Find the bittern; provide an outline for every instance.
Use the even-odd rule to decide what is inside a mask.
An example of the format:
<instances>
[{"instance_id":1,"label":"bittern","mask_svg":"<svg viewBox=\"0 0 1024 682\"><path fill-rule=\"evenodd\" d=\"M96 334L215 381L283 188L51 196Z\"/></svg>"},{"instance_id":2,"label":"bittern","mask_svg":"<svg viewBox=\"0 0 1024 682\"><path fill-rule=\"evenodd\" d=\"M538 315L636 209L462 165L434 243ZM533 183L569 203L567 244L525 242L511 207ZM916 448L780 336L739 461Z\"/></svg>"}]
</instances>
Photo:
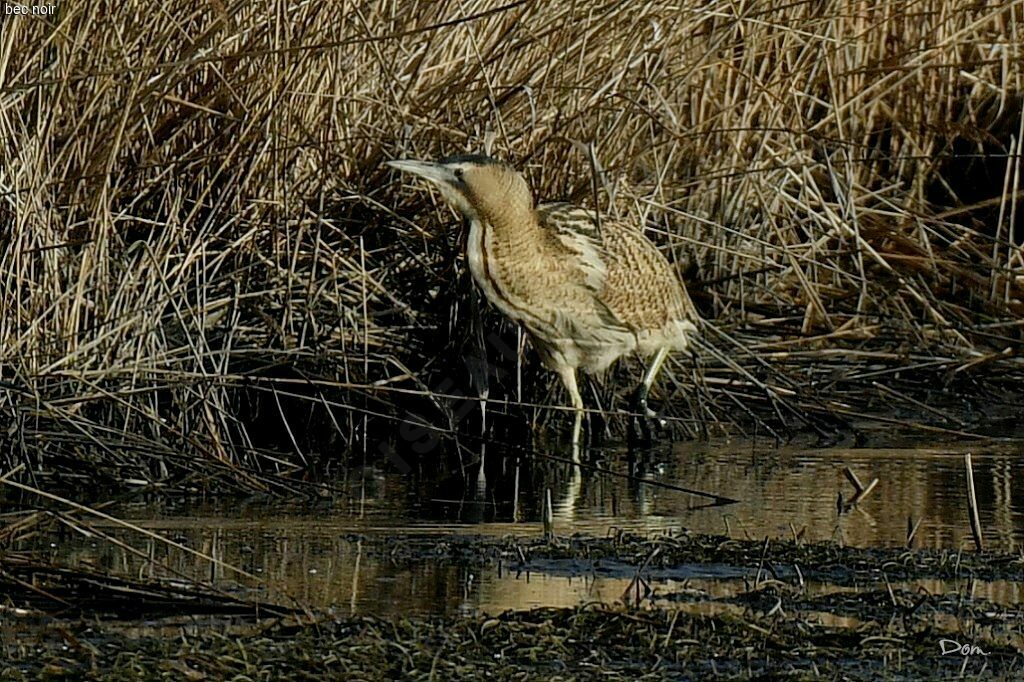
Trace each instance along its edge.
<instances>
[{"instance_id":1,"label":"bittern","mask_svg":"<svg viewBox=\"0 0 1024 682\"><path fill-rule=\"evenodd\" d=\"M647 408L647 395L670 350L685 350L699 318L686 291L667 260L636 224L597 216L594 212L569 203L536 203L525 177L507 164L483 155L462 155L436 161L400 160L387 162L391 167L422 177L437 187L445 199L465 217L469 225L467 256L471 275L488 300L509 318L523 326L546 367L557 372L569 394L575 413L572 446L579 446L584 405L577 383L577 369L593 374L604 371L621 356L635 351L652 358L634 395L633 413L642 420L654 415ZM630 421L630 433L635 434L638 425ZM639 423L649 437L645 420Z\"/></svg>"}]
</instances>

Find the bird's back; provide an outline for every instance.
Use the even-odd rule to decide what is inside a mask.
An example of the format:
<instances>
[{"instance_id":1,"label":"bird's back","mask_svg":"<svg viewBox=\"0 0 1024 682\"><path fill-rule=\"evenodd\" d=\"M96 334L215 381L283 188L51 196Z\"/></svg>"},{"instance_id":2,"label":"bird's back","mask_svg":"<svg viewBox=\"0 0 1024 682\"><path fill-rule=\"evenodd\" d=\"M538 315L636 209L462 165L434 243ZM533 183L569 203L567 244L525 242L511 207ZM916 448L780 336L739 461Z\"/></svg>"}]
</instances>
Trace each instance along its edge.
<instances>
[{"instance_id":1,"label":"bird's back","mask_svg":"<svg viewBox=\"0 0 1024 682\"><path fill-rule=\"evenodd\" d=\"M687 347L687 334L694 332L698 317L690 299L667 259L636 225L626 221L603 219L599 225L593 212L568 203L548 203L537 206L537 217L542 227L551 232L565 251L565 257L575 259L580 265L580 271L596 303L607 311L617 324L629 330L636 340L636 349L642 354L650 354L663 347L681 350Z\"/></svg>"}]
</instances>

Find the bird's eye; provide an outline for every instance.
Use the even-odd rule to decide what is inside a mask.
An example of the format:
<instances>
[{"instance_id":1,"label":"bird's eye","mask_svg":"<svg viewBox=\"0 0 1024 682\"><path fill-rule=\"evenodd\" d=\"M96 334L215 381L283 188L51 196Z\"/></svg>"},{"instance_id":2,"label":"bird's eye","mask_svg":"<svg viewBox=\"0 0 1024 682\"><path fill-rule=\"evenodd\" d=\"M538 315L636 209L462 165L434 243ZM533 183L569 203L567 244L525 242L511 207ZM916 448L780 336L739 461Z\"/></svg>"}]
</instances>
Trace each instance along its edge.
<instances>
[{"instance_id":1,"label":"bird's eye","mask_svg":"<svg viewBox=\"0 0 1024 682\"><path fill-rule=\"evenodd\" d=\"M455 168L454 173L455 177L459 179L462 179L464 172L462 168Z\"/></svg>"}]
</instances>

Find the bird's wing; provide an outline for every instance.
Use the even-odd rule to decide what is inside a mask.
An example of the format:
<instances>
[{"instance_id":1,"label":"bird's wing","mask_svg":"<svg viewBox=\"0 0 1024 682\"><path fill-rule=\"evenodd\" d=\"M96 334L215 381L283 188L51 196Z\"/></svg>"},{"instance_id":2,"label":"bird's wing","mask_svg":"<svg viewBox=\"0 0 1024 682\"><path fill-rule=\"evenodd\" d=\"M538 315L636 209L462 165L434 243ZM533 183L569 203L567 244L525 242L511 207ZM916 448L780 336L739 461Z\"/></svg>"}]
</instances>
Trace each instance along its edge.
<instances>
[{"instance_id":1,"label":"bird's wing","mask_svg":"<svg viewBox=\"0 0 1024 682\"><path fill-rule=\"evenodd\" d=\"M594 212L569 203L556 202L541 204L536 209L540 224L553 236L556 247L567 252L566 256L577 265L585 285L595 296L599 296L604 288L608 270L608 266L603 257L602 241Z\"/></svg>"},{"instance_id":2,"label":"bird's wing","mask_svg":"<svg viewBox=\"0 0 1024 682\"><path fill-rule=\"evenodd\" d=\"M595 315L599 323L595 326L593 318L576 319L573 313L566 310L561 313L571 319L566 320L577 330L576 335L582 338L581 330L605 330L596 332L599 337L606 332L610 334L629 333L633 331L626 322L607 305L604 299L610 271L613 265L606 260L606 252L594 212L569 203L558 202L541 204L536 209L540 223L552 238L552 243L556 251L561 251L560 260L573 265L579 274L579 281L585 293L587 315Z\"/></svg>"},{"instance_id":3,"label":"bird's wing","mask_svg":"<svg viewBox=\"0 0 1024 682\"><path fill-rule=\"evenodd\" d=\"M672 321L694 321L699 319L689 298L668 261L653 243L636 227L614 220L603 221L599 229L594 212L565 202L537 206L538 217L568 260L575 263L604 320L637 332L662 329Z\"/></svg>"}]
</instances>

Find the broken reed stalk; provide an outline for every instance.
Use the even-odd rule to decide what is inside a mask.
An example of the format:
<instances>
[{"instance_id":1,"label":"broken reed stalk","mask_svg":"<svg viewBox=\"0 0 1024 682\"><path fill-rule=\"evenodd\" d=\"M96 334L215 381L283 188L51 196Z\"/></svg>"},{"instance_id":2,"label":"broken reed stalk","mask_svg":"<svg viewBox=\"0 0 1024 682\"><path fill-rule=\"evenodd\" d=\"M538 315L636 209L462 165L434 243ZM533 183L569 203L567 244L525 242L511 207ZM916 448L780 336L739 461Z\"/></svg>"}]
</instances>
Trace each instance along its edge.
<instances>
[{"instance_id":1,"label":"broken reed stalk","mask_svg":"<svg viewBox=\"0 0 1024 682\"><path fill-rule=\"evenodd\" d=\"M847 478L855 488L855 494L845 505L842 501L842 496L840 491L840 501L837 503L841 511L855 507L860 502L869 495L879 482L879 478L874 478L865 486L849 466L844 467L844 473Z\"/></svg>"},{"instance_id":2,"label":"broken reed stalk","mask_svg":"<svg viewBox=\"0 0 1024 682\"><path fill-rule=\"evenodd\" d=\"M634 595L633 605L639 607L643 600L651 591L650 585L642 575L643 571L647 568L651 561L661 553L661 547L655 547L646 555L643 561L637 568L630 582L625 589L622 596L622 600L629 605L630 601L630 595Z\"/></svg>"},{"instance_id":3,"label":"broken reed stalk","mask_svg":"<svg viewBox=\"0 0 1024 682\"><path fill-rule=\"evenodd\" d=\"M549 541L555 539L552 498L552 493L550 488L546 488L542 516L542 527L544 539Z\"/></svg>"},{"instance_id":4,"label":"broken reed stalk","mask_svg":"<svg viewBox=\"0 0 1024 682\"><path fill-rule=\"evenodd\" d=\"M907 519L906 547L909 549L913 548L914 541L919 528L923 520L924 519L919 519L915 522L912 516L908 516Z\"/></svg>"},{"instance_id":5,"label":"broken reed stalk","mask_svg":"<svg viewBox=\"0 0 1024 682\"><path fill-rule=\"evenodd\" d=\"M968 502L970 526L973 538L977 551L983 551L983 541L979 514L976 496L973 468L972 457L971 453L965 453L965 464Z\"/></svg>"},{"instance_id":6,"label":"broken reed stalk","mask_svg":"<svg viewBox=\"0 0 1024 682\"><path fill-rule=\"evenodd\" d=\"M861 482L859 478L853 470L847 465L844 469L844 474L854 487L857 493L858 493L864 490L864 486Z\"/></svg>"},{"instance_id":7,"label":"broken reed stalk","mask_svg":"<svg viewBox=\"0 0 1024 682\"><path fill-rule=\"evenodd\" d=\"M861 490L850 500L849 505L853 507L860 503L863 499L869 495L879 482L879 478L874 478L865 488Z\"/></svg>"}]
</instances>

